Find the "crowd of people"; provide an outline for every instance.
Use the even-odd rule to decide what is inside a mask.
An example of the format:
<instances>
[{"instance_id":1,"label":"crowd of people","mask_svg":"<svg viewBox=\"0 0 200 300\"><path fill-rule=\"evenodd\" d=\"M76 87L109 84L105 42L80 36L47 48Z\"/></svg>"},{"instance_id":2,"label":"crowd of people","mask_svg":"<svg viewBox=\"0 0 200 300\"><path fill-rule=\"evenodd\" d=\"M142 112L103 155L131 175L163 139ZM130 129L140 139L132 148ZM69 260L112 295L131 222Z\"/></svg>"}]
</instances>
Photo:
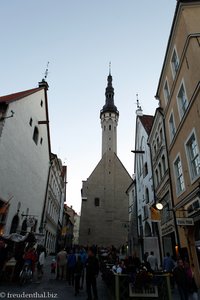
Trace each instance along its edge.
<instances>
[{"instance_id":1,"label":"crowd of people","mask_svg":"<svg viewBox=\"0 0 200 300\"><path fill-rule=\"evenodd\" d=\"M174 259L170 254L171 253L166 253L161 265L158 265L158 260L153 251L150 252L150 255L147 251L143 256L142 262L135 252L132 256L125 256L120 259L120 254L119 256L114 248L108 253L107 263L112 264L112 272L119 274L128 274L132 280L136 283L137 274L141 274L141 272L144 277L140 276L140 280L146 281L144 282L140 283L140 287L145 286L149 278L153 278L153 276L161 272L170 274L171 289L173 290L176 284L181 300L198 300L198 289L195 280L194 265L190 265L187 259L183 260L180 256L178 259ZM143 274L152 274L148 277Z\"/></svg>"},{"instance_id":2,"label":"crowd of people","mask_svg":"<svg viewBox=\"0 0 200 300\"><path fill-rule=\"evenodd\" d=\"M86 283L86 289L89 300L93 299L98 300L97 285L97 279L100 269L102 270L102 263L106 261L111 267L112 272L119 274L126 274L128 275L140 273L140 272L154 274L158 272L166 272L171 274L170 278L172 291L176 284L181 300L198 300L198 289L195 280L194 265L190 265L186 258L184 261L182 258L175 259L167 252L160 266L158 260L153 251L144 253L142 261L135 252L132 256L127 256L123 248L117 249L113 246L109 248L98 248L97 246L87 247L78 246L67 250L63 247L52 260L51 265L51 273L55 274L55 279L66 281L68 285L74 287L75 296L77 296L84 287L84 283ZM44 247L40 245L35 245L27 244L25 248L19 245L15 245L13 253L3 240L0 240L0 283L4 274L6 264L13 256L16 262L14 275L16 280L23 268L24 264L29 264L33 274L39 281L43 277L46 252ZM149 277L142 277L144 282ZM136 276L131 277L135 280Z\"/></svg>"},{"instance_id":3,"label":"crowd of people","mask_svg":"<svg viewBox=\"0 0 200 300\"><path fill-rule=\"evenodd\" d=\"M80 290L82 290L84 285L84 279L86 283L86 289L88 297L88 300L93 300L91 299L97 300L98 298L97 288L97 284L96 280L98 276L99 272L99 262L97 256L97 248L93 246L88 248L80 247L75 248L77 249L72 249L67 252L64 248L56 255L56 259L52 260L51 268L51 272L56 274L56 280L65 280L68 282L69 286L73 286L75 290L75 297L79 294ZM93 292L93 297L91 296Z\"/></svg>"}]
</instances>

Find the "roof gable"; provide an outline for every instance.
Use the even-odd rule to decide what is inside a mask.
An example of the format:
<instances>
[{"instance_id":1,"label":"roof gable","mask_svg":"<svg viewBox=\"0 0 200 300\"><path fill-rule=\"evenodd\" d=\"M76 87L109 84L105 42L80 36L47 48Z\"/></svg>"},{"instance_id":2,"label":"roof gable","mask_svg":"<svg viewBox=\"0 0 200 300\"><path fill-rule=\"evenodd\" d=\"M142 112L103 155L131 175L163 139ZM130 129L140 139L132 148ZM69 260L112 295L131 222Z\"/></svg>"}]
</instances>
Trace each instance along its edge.
<instances>
[{"instance_id":1,"label":"roof gable","mask_svg":"<svg viewBox=\"0 0 200 300\"><path fill-rule=\"evenodd\" d=\"M25 91L20 92L7 95L3 96L0 97L0 103L5 103L9 104L11 102L17 101L34 93L38 92L40 90L44 89L43 87L39 87L39 88L30 89Z\"/></svg>"},{"instance_id":2,"label":"roof gable","mask_svg":"<svg viewBox=\"0 0 200 300\"><path fill-rule=\"evenodd\" d=\"M155 118L151 115L141 115L143 116L138 116L138 117L140 120L148 135L149 135L153 124L153 119Z\"/></svg>"}]
</instances>

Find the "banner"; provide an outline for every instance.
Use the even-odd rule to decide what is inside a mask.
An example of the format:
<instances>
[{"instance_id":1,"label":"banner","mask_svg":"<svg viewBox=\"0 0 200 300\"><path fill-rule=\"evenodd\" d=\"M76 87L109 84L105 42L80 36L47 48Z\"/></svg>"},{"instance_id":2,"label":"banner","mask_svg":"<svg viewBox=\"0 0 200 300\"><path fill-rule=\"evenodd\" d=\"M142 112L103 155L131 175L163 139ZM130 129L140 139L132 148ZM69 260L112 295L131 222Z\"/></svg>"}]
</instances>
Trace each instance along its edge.
<instances>
[{"instance_id":1,"label":"banner","mask_svg":"<svg viewBox=\"0 0 200 300\"><path fill-rule=\"evenodd\" d=\"M152 207L150 208L151 212L151 220L154 221L160 221L161 219L160 211L159 210L154 208L155 207Z\"/></svg>"}]
</instances>

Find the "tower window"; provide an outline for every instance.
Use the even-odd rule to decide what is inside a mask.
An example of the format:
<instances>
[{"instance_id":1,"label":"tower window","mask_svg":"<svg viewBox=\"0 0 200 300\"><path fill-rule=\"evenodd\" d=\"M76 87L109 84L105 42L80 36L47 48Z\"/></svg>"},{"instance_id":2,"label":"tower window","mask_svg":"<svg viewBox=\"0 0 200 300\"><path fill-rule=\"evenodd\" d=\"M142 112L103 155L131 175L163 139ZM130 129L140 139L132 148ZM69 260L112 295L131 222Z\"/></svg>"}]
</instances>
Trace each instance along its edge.
<instances>
[{"instance_id":1,"label":"tower window","mask_svg":"<svg viewBox=\"0 0 200 300\"><path fill-rule=\"evenodd\" d=\"M40 143L42 146L43 140L43 138L40 139Z\"/></svg>"},{"instance_id":2,"label":"tower window","mask_svg":"<svg viewBox=\"0 0 200 300\"><path fill-rule=\"evenodd\" d=\"M38 128L36 127L34 128L33 139L36 145L38 144L39 132Z\"/></svg>"},{"instance_id":3,"label":"tower window","mask_svg":"<svg viewBox=\"0 0 200 300\"><path fill-rule=\"evenodd\" d=\"M40 103L41 107L43 107L43 101L42 99Z\"/></svg>"},{"instance_id":4,"label":"tower window","mask_svg":"<svg viewBox=\"0 0 200 300\"><path fill-rule=\"evenodd\" d=\"M111 113L109 113L110 118L111 117Z\"/></svg>"},{"instance_id":5,"label":"tower window","mask_svg":"<svg viewBox=\"0 0 200 300\"><path fill-rule=\"evenodd\" d=\"M32 126L32 122L33 122L32 118L30 118L29 125Z\"/></svg>"},{"instance_id":6,"label":"tower window","mask_svg":"<svg viewBox=\"0 0 200 300\"><path fill-rule=\"evenodd\" d=\"M111 127L112 128L110 124L109 126L109 130L111 131Z\"/></svg>"},{"instance_id":7,"label":"tower window","mask_svg":"<svg viewBox=\"0 0 200 300\"><path fill-rule=\"evenodd\" d=\"M94 200L94 204L96 207L100 206L100 199L99 198L95 198Z\"/></svg>"}]
</instances>

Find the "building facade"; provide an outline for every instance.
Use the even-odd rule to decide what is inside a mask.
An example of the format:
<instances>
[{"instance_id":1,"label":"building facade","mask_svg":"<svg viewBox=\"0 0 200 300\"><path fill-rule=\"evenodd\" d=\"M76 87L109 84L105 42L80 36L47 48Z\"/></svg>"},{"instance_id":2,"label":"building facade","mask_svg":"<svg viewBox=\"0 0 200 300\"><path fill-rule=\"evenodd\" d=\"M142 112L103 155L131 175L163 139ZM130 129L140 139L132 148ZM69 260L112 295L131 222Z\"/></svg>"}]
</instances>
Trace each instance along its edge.
<instances>
[{"instance_id":1,"label":"building facade","mask_svg":"<svg viewBox=\"0 0 200 300\"><path fill-rule=\"evenodd\" d=\"M49 168L50 156L50 140L49 127L48 108L47 93L48 85L43 79L38 88L0 97L0 191L0 225L1 234L18 233L24 234L28 231L39 232L42 215L41 214L44 204Z\"/></svg>"},{"instance_id":2,"label":"building facade","mask_svg":"<svg viewBox=\"0 0 200 300\"><path fill-rule=\"evenodd\" d=\"M136 254L138 257L138 255L140 252L140 247L138 237L138 224L137 205L137 195L136 184L135 175L133 175L133 181L127 190L127 193L129 201L129 222L127 228L128 226L128 254L131 255Z\"/></svg>"},{"instance_id":3,"label":"building facade","mask_svg":"<svg viewBox=\"0 0 200 300\"><path fill-rule=\"evenodd\" d=\"M62 166L62 161L56 156L58 155L51 153L51 163L49 177L44 214L43 221L43 231L45 234L45 242L44 242L46 249L47 253L55 253L57 249L57 243L59 243L59 239L61 232L64 203L66 200L66 166Z\"/></svg>"},{"instance_id":4,"label":"building facade","mask_svg":"<svg viewBox=\"0 0 200 300\"><path fill-rule=\"evenodd\" d=\"M140 257L143 258L144 253L154 251L154 254L158 257L158 261L160 262L161 256L161 250L160 235L159 228L157 220L152 219L151 214L151 208L154 203L154 191L152 173L152 165L151 160L150 149L148 143L148 139L151 129L153 121L153 116L149 115L144 115L141 108L138 105L136 120L135 147L135 169L136 183L137 205L138 227L138 231L140 247Z\"/></svg>"},{"instance_id":5,"label":"building facade","mask_svg":"<svg viewBox=\"0 0 200 300\"><path fill-rule=\"evenodd\" d=\"M114 103L114 89L112 85L112 77L109 73L108 82L105 94L106 98L106 102L100 113L102 132L102 158L92 173L86 181L83 181L82 192L82 203L80 225L80 233L79 242L83 245L87 245L96 244L100 246L108 246L113 245L117 247L127 242L128 205L128 197L126 193L127 188L131 185L132 179L117 156L117 129L119 113Z\"/></svg>"},{"instance_id":6,"label":"building facade","mask_svg":"<svg viewBox=\"0 0 200 300\"><path fill-rule=\"evenodd\" d=\"M148 142L150 147L152 166L153 179L155 196L155 201L162 203L163 208L160 212L160 219L159 223L161 232L161 239L162 245L161 249L162 257L168 252L175 257L176 253L177 238L176 233L175 221L173 212L168 209L172 209L172 196L170 175L169 168L167 151L166 142L166 138L164 120L163 112L161 108L157 108L155 113L153 122L151 130L149 135Z\"/></svg>"},{"instance_id":7,"label":"building facade","mask_svg":"<svg viewBox=\"0 0 200 300\"><path fill-rule=\"evenodd\" d=\"M80 221L80 215L76 213L75 213L74 217L74 221L73 236L73 245L79 245L79 237Z\"/></svg>"},{"instance_id":8,"label":"building facade","mask_svg":"<svg viewBox=\"0 0 200 300\"><path fill-rule=\"evenodd\" d=\"M200 1L178 1L168 43L165 57L156 96L163 111L166 131L166 136L172 185L173 203L173 210L177 218L182 218L178 225L178 230L180 239L179 248L179 253L182 257L190 260L190 263L195 265L196 273L199 274L200 258L200 154L200 115L199 111L200 107L200 19ZM186 221L190 221L190 225Z\"/></svg>"}]
</instances>

